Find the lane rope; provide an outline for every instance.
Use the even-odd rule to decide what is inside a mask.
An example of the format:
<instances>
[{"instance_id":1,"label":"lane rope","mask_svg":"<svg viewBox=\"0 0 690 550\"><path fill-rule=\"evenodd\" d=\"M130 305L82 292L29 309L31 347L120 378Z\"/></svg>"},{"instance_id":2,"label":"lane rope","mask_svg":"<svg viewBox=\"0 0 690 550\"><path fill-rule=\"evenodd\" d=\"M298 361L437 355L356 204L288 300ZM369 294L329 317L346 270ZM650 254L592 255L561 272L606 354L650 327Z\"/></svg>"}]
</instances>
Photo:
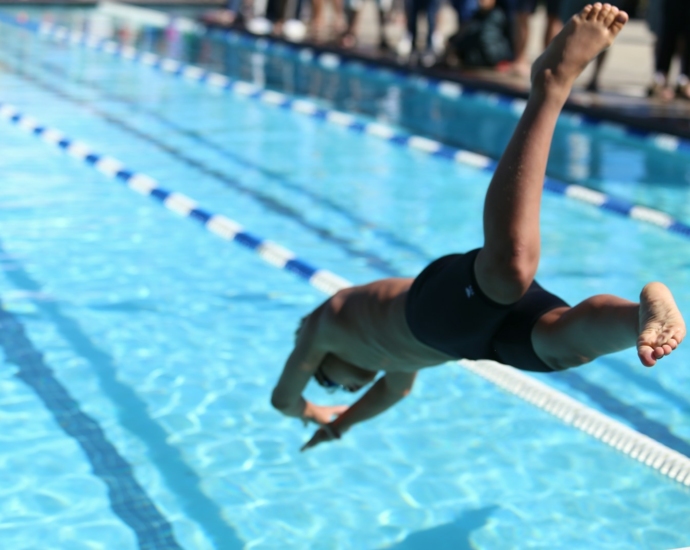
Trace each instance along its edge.
<instances>
[{"instance_id":1,"label":"lane rope","mask_svg":"<svg viewBox=\"0 0 690 550\"><path fill-rule=\"evenodd\" d=\"M12 105L0 102L0 117L97 170L112 179L118 180L134 191L155 200L177 214L203 224L209 231L229 241L233 241L256 252L263 260L275 267L294 273L325 294L332 295L339 290L352 286L350 282L327 270L319 269L300 259L290 250L247 231L239 223L224 216L212 213L198 205L193 199L182 194L164 189L152 178L129 169L117 159L94 152L86 143L70 139L58 130L41 125L36 119L21 113ZM690 458L585 405L555 389L513 368L490 361L473 361L461 360L459 365L554 416L666 476L690 487Z\"/></svg>"},{"instance_id":2,"label":"lane rope","mask_svg":"<svg viewBox=\"0 0 690 550\"><path fill-rule=\"evenodd\" d=\"M20 27L57 42L83 47L153 68L162 72L201 84L212 89L231 93L343 127L353 132L380 138L395 145L422 152L491 173L496 169L497 162L485 156L469 151L455 148L425 137L406 133L384 124L364 120L348 113L324 108L311 101L296 98L243 81L232 79L224 75L149 52L142 52L133 47L120 44L112 40L104 40L64 27L45 23L19 22L14 18L0 13L0 22ZM547 176L544 181L544 189L549 192L585 203L603 210L658 227L677 235L690 239L690 225L676 219L667 213L576 184L568 184Z\"/></svg>"},{"instance_id":3,"label":"lane rope","mask_svg":"<svg viewBox=\"0 0 690 550\"><path fill-rule=\"evenodd\" d=\"M341 68L364 70L369 74L407 86L412 86L452 100L462 97L479 98L491 105L501 107L520 116L526 105L526 100L505 94L488 92L452 81L414 74L398 69L383 67L375 62L343 56L330 52L319 52L310 47L282 42L269 37L258 36L246 31L212 29L208 32L210 36L218 36L229 43L255 50L289 58L327 70L336 71ZM575 128L583 127L604 129L609 135L619 137L624 136L645 142L648 145L665 152L675 152L690 153L690 140L675 135L647 130L578 113L569 112L565 109L560 118Z\"/></svg>"}]
</instances>

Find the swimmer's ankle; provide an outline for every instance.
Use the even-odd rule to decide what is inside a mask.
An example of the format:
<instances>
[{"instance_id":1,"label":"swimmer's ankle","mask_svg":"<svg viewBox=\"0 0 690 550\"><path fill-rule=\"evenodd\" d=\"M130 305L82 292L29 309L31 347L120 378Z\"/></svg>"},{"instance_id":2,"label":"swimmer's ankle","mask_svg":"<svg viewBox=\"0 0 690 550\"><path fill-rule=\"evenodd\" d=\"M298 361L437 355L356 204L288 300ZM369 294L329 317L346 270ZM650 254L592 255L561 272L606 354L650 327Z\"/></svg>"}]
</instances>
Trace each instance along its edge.
<instances>
[{"instance_id":1,"label":"swimmer's ankle","mask_svg":"<svg viewBox=\"0 0 690 550\"><path fill-rule=\"evenodd\" d=\"M572 89L572 84L568 83L564 84L553 76L548 69L541 75L536 75L533 82L529 97L530 101L535 101L552 105L561 109L567 101Z\"/></svg>"}]
</instances>

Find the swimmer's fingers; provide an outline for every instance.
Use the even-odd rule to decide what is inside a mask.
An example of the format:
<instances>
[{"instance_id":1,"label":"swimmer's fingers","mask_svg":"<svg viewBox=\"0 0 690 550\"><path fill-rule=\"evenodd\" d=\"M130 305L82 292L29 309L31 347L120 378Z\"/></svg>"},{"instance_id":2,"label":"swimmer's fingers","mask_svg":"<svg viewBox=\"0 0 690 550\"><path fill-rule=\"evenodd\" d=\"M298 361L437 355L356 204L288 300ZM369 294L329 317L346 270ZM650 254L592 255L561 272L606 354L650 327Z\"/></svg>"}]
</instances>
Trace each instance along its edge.
<instances>
[{"instance_id":1,"label":"swimmer's fingers","mask_svg":"<svg viewBox=\"0 0 690 550\"><path fill-rule=\"evenodd\" d=\"M330 406L311 405L309 413L302 418L306 426L309 421L313 422L322 426L330 423L335 418L336 418L342 414L348 409L348 405Z\"/></svg>"},{"instance_id":2,"label":"swimmer's fingers","mask_svg":"<svg viewBox=\"0 0 690 550\"><path fill-rule=\"evenodd\" d=\"M304 452L304 451L314 447L319 444L336 439L340 439L340 433L330 425L325 425L319 428L308 442L304 444L300 450L300 452Z\"/></svg>"}]
</instances>

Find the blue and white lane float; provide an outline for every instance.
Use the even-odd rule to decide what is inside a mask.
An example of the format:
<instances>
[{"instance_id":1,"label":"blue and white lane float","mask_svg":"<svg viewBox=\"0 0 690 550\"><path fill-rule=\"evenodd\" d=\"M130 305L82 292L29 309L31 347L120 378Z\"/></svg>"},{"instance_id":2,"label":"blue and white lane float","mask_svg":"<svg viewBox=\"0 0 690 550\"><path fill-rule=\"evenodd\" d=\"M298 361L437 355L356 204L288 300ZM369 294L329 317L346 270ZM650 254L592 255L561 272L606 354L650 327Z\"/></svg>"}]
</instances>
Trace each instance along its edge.
<instances>
[{"instance_id":1,"label":"blue and white lane float","mask_svg":"<svg viewBox=\"0 0 690 550\"><path fill-rule=\"evenodd\" d=\"M112 40L102 40L77 31L71 31L66 27L43 23L19 22L14 18L0 14L0 22L11 24L60 42L75 45L102 52L156 69L165 73L199 83L209 88L232 93L346 128L354 132L378 137L399 146L422 152L492 173L498 164L494 160L476 153L451 147L431 139L402 132L390 126L365 120L343 112L323 108L311 101L299 99L243 81L232 79L224 75L149 52L142 52L130 46L120 44ZM651 224L690 239L690 226L661 211L640 205L576 184L568 184L546 176L543 189L552 193L587 203L601 209ZM445 84L456 86L454 82ZM665 136L670 140L674 136Z\"/></svg>"},{"instance_id":2,"label":"blue and white lane float","mask_svg":"<svg viewBox=\"0 0 690 550\"><path fill-rule=\"evenodd\" d=\"M278 55L287 55L304 63L308 63L326 70L336 70L342 67L363 68L370 74L374 73L403 85L412 85L416 88L429 91L449 99L456 99L464 96L481 98L490 104L503 107L517 114L521 114L526 106L526 100L503 94L484 91L447 80L413 74L393 68L383 67L375 62L351 58L330 52L316 52L310 47L287 43L264 37L256 36L250 33L231 30L211 30L211 37L215 34L222 36L228 43ZM646 130L581 114L564 111L561 115L561 119L576 127L602 128L613 134L644 140L647 144L664 151L690 153L690 140L673 135Z\"/></svg>"},{"instance_id":3,"label":"blue and white lane float","mask_svg":"<svg viewBox=\"0 0 690 550\"><path fill-rule=\"evenodd\" d=\"M319 269L300 259L288 249L248 232L239 223L224 216L212 213L201 207L190 197L161 187L153 178L129 169L117 159L94 152L86 143L69 138L59 131L42 125L35 119L19 112L14 106L0 102L0 119L8 121L99 171L108 177L121 181L134 191L154 199L173 212L203 224L211 232L227 240L235 242L254 251L271 265L294 273L325 294L331 295L341 289L351 286L350 282L329 271ZM516 369L490 361L471 361L463 360L458 362L461 366L582 431L587 433L636 460L685 485L690 487L690 457L685 456L529 376Z\"/></svg>"}]
</instances>

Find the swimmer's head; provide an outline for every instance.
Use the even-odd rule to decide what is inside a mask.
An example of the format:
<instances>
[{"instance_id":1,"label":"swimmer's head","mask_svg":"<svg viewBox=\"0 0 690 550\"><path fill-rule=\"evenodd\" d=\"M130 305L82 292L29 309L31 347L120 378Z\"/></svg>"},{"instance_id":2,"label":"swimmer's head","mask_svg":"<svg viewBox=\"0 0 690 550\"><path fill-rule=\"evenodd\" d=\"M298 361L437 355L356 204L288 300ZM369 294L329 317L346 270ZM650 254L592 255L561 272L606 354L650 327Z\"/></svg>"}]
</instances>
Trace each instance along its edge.
<instances>
[{"instance_id":1,"label":"swimmer's head","mask_svg":"<svg viewBox=\"0 0 690 550\"><path fill-rule=\"evenodd\" d=\"M479 0L478 2L478 6L481 11L490 11L494 9L496 5L496 0Z\"/></svg>"},{"instance_id":2,"label":"swimmer's head","mask_svg":"<svg viewBox=\"0 0 690 550\"><path fill-rule=\"evenodd\" d=\"M364 369L343 361L331 354L327 354L314 375L316 382L330 392L341 390L351 392L356 392L374 380L376 376L376 372Z\"/></svg>"}]
</instances>

